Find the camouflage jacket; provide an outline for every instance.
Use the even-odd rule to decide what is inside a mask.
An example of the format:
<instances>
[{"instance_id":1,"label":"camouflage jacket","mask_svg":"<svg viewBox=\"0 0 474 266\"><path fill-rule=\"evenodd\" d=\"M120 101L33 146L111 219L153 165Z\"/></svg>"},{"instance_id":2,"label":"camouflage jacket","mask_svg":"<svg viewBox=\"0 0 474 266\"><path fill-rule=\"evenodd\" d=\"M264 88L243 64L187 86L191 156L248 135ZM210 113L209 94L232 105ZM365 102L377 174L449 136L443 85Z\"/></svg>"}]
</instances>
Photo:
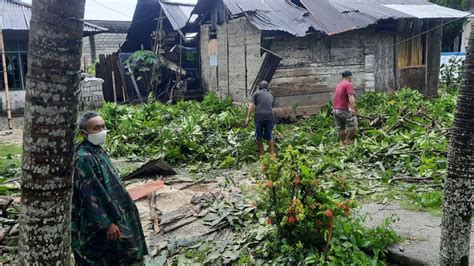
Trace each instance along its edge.
<instances>
[{"instance_id":1,"label":"camouflage jacket","mask_svg":"<svg viewBox=\"0 0 474 266\"><path fill-rule=\"evenodd\" d=\"M99 146L94 145L87 141L83 141L76 149L72 211L72 247L78 264L105 265L130 265L142 261L144 255L148 253L138 211L132 199L119 180L119 174L114 168L106 152ZM123 237L116 241L108 240L104 231L113 223L118 226Z\"/></svg>"}]
</instances>

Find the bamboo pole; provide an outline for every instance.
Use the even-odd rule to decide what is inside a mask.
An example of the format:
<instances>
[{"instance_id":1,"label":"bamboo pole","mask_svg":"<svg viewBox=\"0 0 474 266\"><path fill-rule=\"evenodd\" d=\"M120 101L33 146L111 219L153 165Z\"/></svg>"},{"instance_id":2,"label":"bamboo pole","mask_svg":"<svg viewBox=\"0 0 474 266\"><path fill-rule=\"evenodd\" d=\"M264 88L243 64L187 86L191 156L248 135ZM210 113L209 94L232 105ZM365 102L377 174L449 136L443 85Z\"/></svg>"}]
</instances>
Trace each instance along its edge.
<instances>
[{"instance_id":1,"label":"bamboo pole","mask_svg":"<svg viewBox=\"0 0 474 266\"><path fill-rule=\"evenodd\" d=\"M113 89L114 103L117 103L117 93L116 89L115 78L114 71L112 71L112 83Z\"/></svg>"},{"instance_id":2,"label":"bamboo pole","mask_svg":"<svg viewBox=\"0 0 474 266\"><path fill-rule=\"evenodd\" d=\"M1 23L0 32L0 47L2 59L3 75L4 84L5 96L6 105L8 121L8 126L10 130L13 129L12 118L9 95L8 78L5 51L4 47L3 30L3 26Z\"/></svg>"}]
</instances>

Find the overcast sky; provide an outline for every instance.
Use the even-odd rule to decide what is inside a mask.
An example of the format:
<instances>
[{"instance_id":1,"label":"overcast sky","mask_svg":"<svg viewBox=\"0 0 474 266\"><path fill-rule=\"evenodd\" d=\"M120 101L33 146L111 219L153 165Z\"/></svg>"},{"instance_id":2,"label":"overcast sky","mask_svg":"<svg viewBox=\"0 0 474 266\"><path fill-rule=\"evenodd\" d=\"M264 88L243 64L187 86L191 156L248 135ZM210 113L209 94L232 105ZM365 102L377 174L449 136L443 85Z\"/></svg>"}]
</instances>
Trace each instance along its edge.
<instances>
[{"instance_id":1,"label":"overcast sky","mask_svg":"<svg viewBox=\"0 0 474 266\"><path fill-rule=\"evenodd\" d=\"M92 20L118 20L131 21L136 7L137 0L86 0L85 19ZM172 2L196 3L197 0L167 0L165 1ZM31 3L31 0L23 0L24 2Z\"/></svg>"}]
</instances>

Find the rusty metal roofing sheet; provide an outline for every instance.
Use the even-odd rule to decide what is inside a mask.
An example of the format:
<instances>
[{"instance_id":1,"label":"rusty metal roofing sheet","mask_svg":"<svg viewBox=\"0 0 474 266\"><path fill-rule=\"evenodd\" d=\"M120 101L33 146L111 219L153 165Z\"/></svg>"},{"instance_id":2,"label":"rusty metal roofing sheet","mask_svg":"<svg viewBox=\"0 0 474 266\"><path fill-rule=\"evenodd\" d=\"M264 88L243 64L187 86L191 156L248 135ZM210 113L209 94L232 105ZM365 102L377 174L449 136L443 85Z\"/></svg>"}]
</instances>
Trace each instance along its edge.
<instances>
[{"instance_id":1,"label":"rusty metal roofing sheet","mask_svg":"<svg viewBox=\"0 0 474 266\"><path fill-rule=\"evenodd\" d=\"M356 29L357 27L353 21L349 17L345 16L333 5L327 0L320 0L316 1L312 0L301 0L301 2L307 9L311 14L323 30L323 31L329 35L335 34L350 30Z\"/></svg>"},{"instance_id":2,"label":"rusty metal roofing sheet","mask_svg":"<svg viewBox=\"0 0 474 266\"><path fill-rule=\"evenodd\" d=\"M18 2L10 0L0 0L0 15L2 18L2 24L3 30L23 30L27 31L30 27L31 11L31 6L28 4ZM107 31L107 29L90 23L84 22L84 31L89 33L96 32L102 32Z\"/></svg>"},{"instance_id":3,"label":"rusty metal roofing sheet","mask_svg":"<svg viewBox=\"0 0 474 266\"><path fill-rule=\"evenodd\" d=\"M160 2L160 4L166 16L170 22L174 30L178 30L183 28L187 23L189 19L194 8L192 5L181 5L174 3L170 3Z\"/></svg>"},{"instance_id":4,"label":"rusty metal roofing sheet","mask_svg":"<svg viewBox=\"0 0 474 266\"><path fill-rule=\"evenodd\" d=\"M245 14L251 23L261 30L272 31L281 31L289 33L296 36L305 36L307 32L312 25L306 16L307 11L285 0L223 0L231 15Z\"/></svg>"}]
</instances>

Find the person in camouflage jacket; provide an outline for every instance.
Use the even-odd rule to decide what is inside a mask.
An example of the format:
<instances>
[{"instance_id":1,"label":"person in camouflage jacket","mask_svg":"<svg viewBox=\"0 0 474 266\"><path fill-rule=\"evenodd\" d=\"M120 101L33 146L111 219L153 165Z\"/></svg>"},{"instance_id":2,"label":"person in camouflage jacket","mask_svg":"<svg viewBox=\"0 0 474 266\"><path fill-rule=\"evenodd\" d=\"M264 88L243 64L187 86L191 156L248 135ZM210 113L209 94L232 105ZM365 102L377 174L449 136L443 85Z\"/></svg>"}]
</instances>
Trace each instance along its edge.
<instances>
[{"instance_id":1,"label":"person in camouflage jacket","mask_svg":"<svg viewBox=\"0 0 474 266\"><path fill-rule=\"evenodd\" d=\"M85 140L76 147L72 212L72 246L76 263L80 265L131 265L140 264L148 253L144 235L142 229L138 210L130 196L119 180L119 175L113 166L108 156L101 146L105 141L106 129L104 120L95 112L87 112L81 118L79 124L80 130Z\"/></svg>"}]
</instances>

